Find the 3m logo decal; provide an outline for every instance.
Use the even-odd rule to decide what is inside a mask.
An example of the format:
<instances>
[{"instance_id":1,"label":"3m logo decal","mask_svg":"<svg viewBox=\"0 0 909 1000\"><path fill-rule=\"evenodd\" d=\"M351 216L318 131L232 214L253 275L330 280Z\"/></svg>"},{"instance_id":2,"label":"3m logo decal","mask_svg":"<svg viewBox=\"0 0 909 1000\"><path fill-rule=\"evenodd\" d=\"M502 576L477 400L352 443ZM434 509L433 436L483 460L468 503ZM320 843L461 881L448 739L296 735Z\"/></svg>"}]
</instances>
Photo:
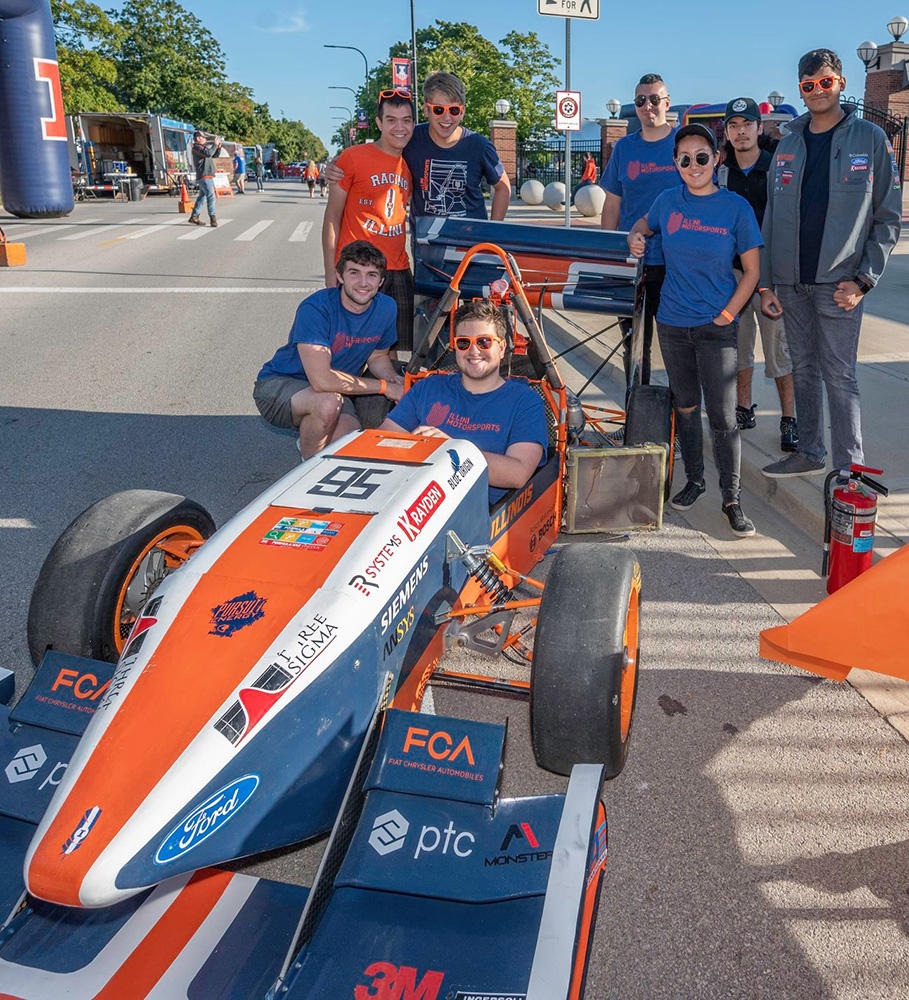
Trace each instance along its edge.
<instances>
[{"instance_id":1,"label":"3m logo decal","mask_svg":"<svg viewBox=\"0 0 909 1000\"><path fill-rule=\"evenodd\" d=\"M229 637L241 629L252 624L265 616L264 607L267 602L267 598L261 598L252 590L227 601L213 608L210 623L213 627L209 630L209 634L225 637Z\"/></svg>"},{"instance_id":2,"label":"3m logo decal","mask_svg":"<svg viewBox=\"0 0 909 1000\"><path fill-rule=\"evenodd\" d=\"M526 840L528 846L535 848L539 847L538 841L529 823L511 824L500 848L501 851L507 851L515 838Z\"/></svg>"},{"instance_id":3,"label":"3m logo decal","mask_svg":"<svg viewBox=\"0 0 909 1000\"><path fill-rule=\"evenodd\" d=\"M444 979L444 972L426 971L421 978L416 968L404 966L397 967L387 962L374 962L367 967L362 976L370 981L354 988L354 1000L438 1000Z\"/></svg>"},{"instance_id":4,"label":"3m logo decal","mask_svg":"<svg viewBox=\"0 0 909 1000\"><path fill-rule=\"evenodd\" d=\"M404 845L404 841L409 828L409 822L396 809L376 817L368 841L371 846L379 855L384 856L401 849Z\"/></svg>"},{"instance_id":5,"label":"3m logo decal","mask_svg":"<svg viewBox=\"0 0 909 1000\"><path fill-rule=\"evenodd\" d=\"M6 775L8 782L12 784L32 779L41 768L47 760L47 756L41 744L31 746L20 749L5 768Z\"/></svg>"},{"instance_id":6,"label":"3m logo decal","mask_svg":"<svg viewBox=\"0 0 909 1000\"><path fill-rule=\"evenodd\" d=\"M438 760L447 760L452 763L463 755L462 763L477 764L467 734L456 743L450 734L444 731L437 731L430 734L430 730L416 727L409 727L405 739L403 753L408 754L415 748L425 748L431 758Z\"/></svg>"},{"instance_id":7,"label":"3m logo decal","mask_svg":"<svg viewBox=\"0 0 909 1000\"><path fill-rule=\"evenodd\" d=\"M102 811L100 807L94 806L85 813L82 819L74 831L62 846L61 851L64 856L68 856L80 847L93 828Z\"/></svg>"},{"instance_id":8,"label":"3m logo decal","mask_svg":"<svg viewBox=\"0 0 909 1000\"><path fill-rule=\"evenodd\" d=\"M56 60L34 58L35 80L47 84L51 113L49 117L41 117L42 136L45 141L67 141L65 120L63 111L64 107L59 72L59 66Z\"/></svg>"}]
</instances>

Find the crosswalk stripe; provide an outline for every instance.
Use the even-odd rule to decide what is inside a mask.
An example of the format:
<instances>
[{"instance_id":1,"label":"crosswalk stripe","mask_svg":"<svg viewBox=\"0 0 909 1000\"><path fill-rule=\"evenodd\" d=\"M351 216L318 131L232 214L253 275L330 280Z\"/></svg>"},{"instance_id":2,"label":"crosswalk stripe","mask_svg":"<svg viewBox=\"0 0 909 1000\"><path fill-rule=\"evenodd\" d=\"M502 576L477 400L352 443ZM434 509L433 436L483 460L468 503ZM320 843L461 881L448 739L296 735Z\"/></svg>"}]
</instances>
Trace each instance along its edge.
<instances>
[{"instance_id":1,"label":"crosswalk stripe","mask_svg":"<svg viewBox=\"0 0 909 1000\"><path fill-rule=\"evenodd\" d=\"M152 225L148 228L127 235L120 238L124 240L132 240L142 238L153 233L158 232L169 226L187 221L185 216L176 215L160 223Z\"/></svg>"},{"instance_id":2,"label":"crosswalk stripe","mask_svg":"<svg viewBox=\"0 0 909 1000\"><path fill-rule=\"evenodd\" d=\"M311 230L313 225L312 221L304 221L297 226L289 238L288 242L305 242Z\"/></svg>"},{"instance_id":3,"label":"crosswalk stripe","mask_svg":"<svg viewBox=\"0 0 909 1000\"><path fill-rule=\"evenodd\" d=\"M185 234L178 237L179 240L195 240L200 238L213 231L213 227L197 227L194 231ZM220 228L232 222L232 219L224 218L218 220Z\"/></svg>"},{"instance_id":4,"label":"crosswalk stripe","mask_svg":"<svg viewBox=\"0 0 909 1000\"><path fill-rule=\"evenodd\" d=\"M20 239L48 233L59 233L64 230L72 228L76 225L82 226L102 222L101 218L84 219L77 223L70 223L62 225L50 224L46 224L36 228L19 230L14 227L5 229L8 239L14 242Z\"/></svg>"},{"instance_id":5,"label":"crosswalk stripe","mask_svg":"<svg viewBox=\"0 0 909 1000\"><path fill-rule=\"evenodd\" d=\"M236 237L233 241L251 241L257 237L263 231L273 224L274 220L262 220L251 227Z\"/></svg>"},{"instance_id":6,"label":"crosswalk stripe","mask_svg":"<svg viewBox=\"0 0 909 1000\"><path fill-rule=\"evenodd\" d=\"M82 239L103 233L127 225L134 225L145 221L145 216L131 219L119 223L106 225L61 237L59 237L60 241L70 241Z\"/></svg>"}]
</instances>

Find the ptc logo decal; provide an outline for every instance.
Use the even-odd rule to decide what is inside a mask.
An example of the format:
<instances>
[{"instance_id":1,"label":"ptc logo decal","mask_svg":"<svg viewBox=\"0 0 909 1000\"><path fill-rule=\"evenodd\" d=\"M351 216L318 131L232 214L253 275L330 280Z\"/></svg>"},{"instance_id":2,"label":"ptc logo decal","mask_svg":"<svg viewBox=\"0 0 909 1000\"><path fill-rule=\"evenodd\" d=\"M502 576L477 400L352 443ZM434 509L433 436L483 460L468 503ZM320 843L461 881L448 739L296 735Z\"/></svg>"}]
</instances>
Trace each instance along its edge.
<instances>
[{"instance_id":1,"label":"ptc logo decal","mask_svg":"<svg viewBox=\"0 0 909 1000\"><path fill-rule=\"evenodd\" d=\"M227 637L264 617L264 606L267 602L267 598L261 598L252 590L227 601L213 608L210 623L213 627L209 630L209 634Z\"/></svg>"},{"instance_id":2,"label":"ptc logo decal","mask_svg":"<svg viewBox=\"0 0 909 1000\"><path fill-rule=\"evenodd\" d=\"M401 849L404 845L404 841L409 828L409 822L396 809L376 817L369 838L369 843L379 855L384 856Z\"/></svg>"},{"instance_id":3,"label":"ptc logo decal","mask_svg":"<svg viewBox=\"0 0 909 1000\"><path fill-rule=\"evenodd\" d=\"M79 824L67 840L63 844L61 850L64 856L69 855L79 848L93 828L102 811L98 805L87 810Z\"/></svg>"},{"instance_id":4,"label":"ptc logo decal","mask_svg":"<svg viewBox=\"0 0 909 1000\"><path fill-rule=\"evenodd\" d=\"M32 746L20 749L5 768L7 779L11 784L29 780L33 778L47 760L47 755L40 743Z\"/></svg>"}]
</instances>

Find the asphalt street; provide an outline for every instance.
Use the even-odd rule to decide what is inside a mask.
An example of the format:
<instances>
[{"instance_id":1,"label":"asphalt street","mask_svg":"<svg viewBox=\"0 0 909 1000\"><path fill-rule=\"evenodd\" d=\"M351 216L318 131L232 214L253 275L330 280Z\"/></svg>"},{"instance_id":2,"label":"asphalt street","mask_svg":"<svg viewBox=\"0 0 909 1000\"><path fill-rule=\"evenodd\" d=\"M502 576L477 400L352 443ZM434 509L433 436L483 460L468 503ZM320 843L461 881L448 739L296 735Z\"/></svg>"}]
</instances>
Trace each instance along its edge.
<instances>
[{"instance_id":1,"label":"asphalt street","mask_svg":"<svg viewBox=\"0 0 909 1000\"><path fill-rule=\"evenodd\" d=\"M644 575L643 649L635 729L628 766L605 790L611 846L586 995L588 999L661 1000L888 1000L909 995L909 819L905 803L909 764L907 744L855 690L757 659L757 632L782 620L715 540L670 512L661 532L621 541L639 553ZM30 258L26 267L0 271L0 634L4 665L28 675L25 623L30 592L44 558L60 531L92 501L118 490L139 487L182 493L203 503L221 524L297 460L293 438L267 427L255 410L250 391L258 368L285 338L297 303L322 282L319 236L324 200L310 200L299 182L288 181L219 204L219 229L192 229L167 197L135 203L84 203L66 220L19 222L0 217L12 240L21 232ZM433 702L438 713L509 722L504 793L526 795L561 790L566 782L534 767L524 702L435 689ZM321 843L245 863L242 870L292 882L312 879Z\"/></svg>"}]
</instances>

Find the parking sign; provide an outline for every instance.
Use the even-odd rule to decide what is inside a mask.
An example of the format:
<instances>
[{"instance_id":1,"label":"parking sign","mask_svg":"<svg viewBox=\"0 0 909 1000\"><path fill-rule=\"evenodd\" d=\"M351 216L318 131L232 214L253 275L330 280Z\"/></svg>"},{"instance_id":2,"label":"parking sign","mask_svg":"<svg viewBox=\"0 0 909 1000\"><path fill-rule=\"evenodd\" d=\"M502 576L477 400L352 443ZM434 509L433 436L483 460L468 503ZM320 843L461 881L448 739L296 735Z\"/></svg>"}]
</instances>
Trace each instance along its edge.
<instances>
[{"instance_id":1,"label":"parking sign","mask_svg":"<svg viewBox=\"0 0 909 1000\"><path fill-rule=\"evenodd\" d=\"M556 96L556 130L561 131L581 131L581 115L580 106L581 96L580 92L568 91L557 91Z\"/></svg>"}]
</instances>

